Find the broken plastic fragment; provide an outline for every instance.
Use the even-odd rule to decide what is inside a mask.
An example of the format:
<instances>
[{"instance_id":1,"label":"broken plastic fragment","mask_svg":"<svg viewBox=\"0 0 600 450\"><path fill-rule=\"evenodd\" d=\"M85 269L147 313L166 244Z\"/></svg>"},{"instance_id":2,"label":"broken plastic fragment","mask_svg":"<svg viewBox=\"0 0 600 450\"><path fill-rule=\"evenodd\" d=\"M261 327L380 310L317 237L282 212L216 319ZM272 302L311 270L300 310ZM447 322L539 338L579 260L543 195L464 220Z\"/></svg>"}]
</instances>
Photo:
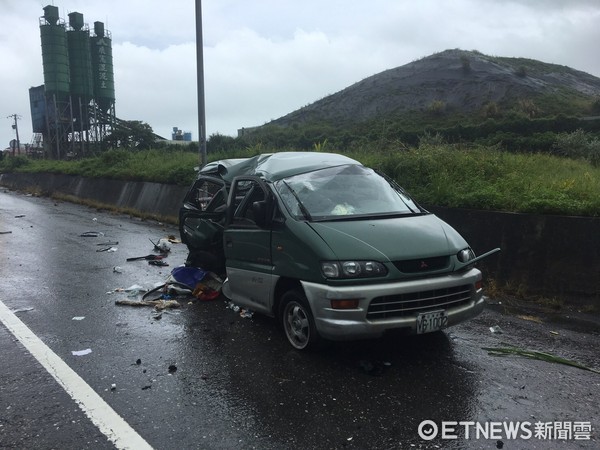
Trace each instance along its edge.
<instances>
[{"instance_id":1,"label":"broken plastic fragment","mask_svg":"<svg viewBox=\"0 0 600 450\"><path fill-rule=\"evenodd\" d=\"M245 318L252 318L253 316L253 312L250 310L242 309L240 313L240 317Z\"/></svg>"},{"instance_id":2,"label":"broken plastic fragment","mask_svg":"<svg viewBox=\"0 0 600 450\"><path fill-rule=\"evenodd\" d=\"M136 284L124 289L118 289L115 291L121 291L129 293L130 296L139 294L139 293L147 291L141 286Z\"/></svg>"},{"instance_id":3,"label":"broken plastic fragment","mask_svg":"<svg viewBox=\"0 0 600 450\"><path fill-rule=\"evenodd\" d=\"M75 316L77 317L73 317L72 320L79 321L84 320L85 318L85 316Z\"/></svg>"},{"instance_id":4,"label":"broken plastic fragment","mask_svg":"<svg viewBox=\"0 0 600 450\"><path fill-rule=\"evenodd\" d=\"M491 333L496 334L502 334L502 330L498 325L489 328L489 329Z\"/></svg>"},{"instance_id":5,"label":"broken plastic fragment","mask_svg":"<svg viewBox=\"0 0 600 450\"><path fill-rule=\"evenodd\" d=\"M77 351L72 351L72 355L75 356L83 356L91 353L92 351L92 350L88 348L88 349L81 350Z\"/></svg>"}]
</instances>

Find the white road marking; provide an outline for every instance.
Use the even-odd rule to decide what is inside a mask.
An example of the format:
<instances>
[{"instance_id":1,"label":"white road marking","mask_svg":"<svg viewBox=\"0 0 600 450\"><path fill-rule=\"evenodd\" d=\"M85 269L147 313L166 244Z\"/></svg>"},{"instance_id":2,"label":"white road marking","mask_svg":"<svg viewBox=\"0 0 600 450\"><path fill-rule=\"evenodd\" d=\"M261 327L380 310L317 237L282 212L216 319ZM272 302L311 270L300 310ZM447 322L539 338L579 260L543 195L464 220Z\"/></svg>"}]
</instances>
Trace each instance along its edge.
<instances>
[{"instance_id":1,"label":"white road marking","mask_svg":"<svg viewBox=\"0 0 600 450\"><path fill-rule=\"evenodd\" d=\"M150 445L91 388L87 383L33 333L4 303L0 300L0 320L8 329L25 347L33 356L54 378L74 400L87 416L99 429L118 449L153 449Z\"/></svg>"}]
</instances>

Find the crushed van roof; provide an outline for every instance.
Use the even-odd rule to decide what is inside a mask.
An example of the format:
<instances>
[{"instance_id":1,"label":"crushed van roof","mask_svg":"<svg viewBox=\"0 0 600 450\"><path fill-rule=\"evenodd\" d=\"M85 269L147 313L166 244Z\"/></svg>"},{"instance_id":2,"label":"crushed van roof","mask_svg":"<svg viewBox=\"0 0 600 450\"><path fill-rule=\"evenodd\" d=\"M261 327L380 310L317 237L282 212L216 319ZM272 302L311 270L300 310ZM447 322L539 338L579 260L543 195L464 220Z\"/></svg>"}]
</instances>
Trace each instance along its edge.
<instances>
[{"instance_id":1,"label":"crushed van roof","mask_svg":"<svg viewBox=\"0 0 600 450\"><path fill-rule=\"evenodd\" d=\"M274 181L295 175L329 167L344 165L361 165L360 162L340 154L315 152L279 152L281 153L263 154L248 158L227 159L211 162L201 169L198 175L217 175L227 182L231 182L235 177L246 175L257 175L269 181Z\"/></svg>"}]
</instances>

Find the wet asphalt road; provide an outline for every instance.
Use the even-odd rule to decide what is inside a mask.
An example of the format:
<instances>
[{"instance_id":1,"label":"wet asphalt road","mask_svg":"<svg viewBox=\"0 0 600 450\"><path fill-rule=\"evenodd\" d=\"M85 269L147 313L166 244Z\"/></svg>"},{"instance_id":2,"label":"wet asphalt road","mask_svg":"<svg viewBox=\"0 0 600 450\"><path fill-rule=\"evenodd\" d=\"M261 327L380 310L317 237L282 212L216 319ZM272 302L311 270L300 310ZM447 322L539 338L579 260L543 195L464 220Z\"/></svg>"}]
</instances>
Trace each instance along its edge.
<instances>
[{"instance_id":1,"label":"wet asphalt road","mask_svg":"<svg viewBox=\"0 0 600 450\"><path fill-rule=\"evenodd\" d=\"M160 317L151 309L115 305L115 300L129 298L114 289L140 285L147 289L165 281L173 267L183 264L187 253L185 246L173 244L167 267L150 266L146 261L125 262L125 258L153 253L152 241L177 233L176 228L65 203L6 191L0 193L0 232L11 231L0 235L0 300L112 407L136 431L155 449L196 448L276 449L533 448L598 448L600 425L600 374L558 364L512 356L491 357L481 348L510 345L553 353L599 370L600 329L569 320L558 322L541 313L504 314L502 306L491 306L479 318L437 334L414 337L388 337L374 341L327 345L318 351L303 353L292 349L272 320L256 315L248 319L229 309L223 298L207 302L180 298L182 309L164 311ZM115 448L63 389L0 322L0 449ZM424 441L417 432L422 420L443 421L506 422L584 422L590 425L589 440L467 438L457 431L458 439ZM100 242L118 241L115 252L97 252ZM98 237L81 237L87 230L103 233ZM86 356L74 356L71 351L92 349ZM490 333L490 326L499 326L503 334ZM122 273L113 272L113 266L121 266Z\"/></svg>"}]
</instances>

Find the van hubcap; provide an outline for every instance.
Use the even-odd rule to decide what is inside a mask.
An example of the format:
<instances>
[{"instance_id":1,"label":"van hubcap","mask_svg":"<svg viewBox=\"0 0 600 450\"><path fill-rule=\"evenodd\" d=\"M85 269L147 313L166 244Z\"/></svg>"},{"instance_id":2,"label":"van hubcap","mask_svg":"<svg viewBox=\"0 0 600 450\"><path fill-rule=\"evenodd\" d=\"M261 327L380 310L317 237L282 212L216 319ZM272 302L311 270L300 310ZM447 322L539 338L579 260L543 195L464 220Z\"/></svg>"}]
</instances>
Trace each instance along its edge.
<instances>
[{"instance_id":1,"label":"van hubcap","mask_svg":"<svg viewBox=\"0 0 600 450\"><path fill-rule=\"evenodd\" d=\"M292 302L286 307L284 324L286 333L293 345L300 348L305 346L309 339L310 333L310 327L307 315L302 306L294 302Z\"/></svg>"}]
</instances>

